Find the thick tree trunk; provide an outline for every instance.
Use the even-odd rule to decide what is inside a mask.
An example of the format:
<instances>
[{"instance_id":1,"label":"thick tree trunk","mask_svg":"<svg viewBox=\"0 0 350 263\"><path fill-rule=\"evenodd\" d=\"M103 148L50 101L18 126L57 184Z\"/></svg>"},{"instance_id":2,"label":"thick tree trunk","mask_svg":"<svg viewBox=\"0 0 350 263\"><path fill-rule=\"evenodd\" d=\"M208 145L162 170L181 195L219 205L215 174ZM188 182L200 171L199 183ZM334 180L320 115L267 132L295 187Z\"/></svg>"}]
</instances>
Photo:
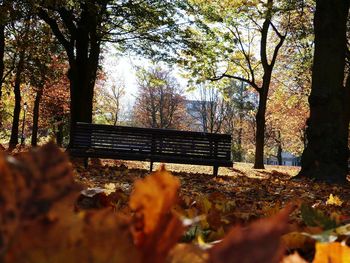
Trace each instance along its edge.
<instances>
[{"instance_id":1,"label":"thick tree trunk","mask_svg":"<svg viewBox=\"0 0 350 263\"><path fill-rule=\"evenodd\" d=\"M92 121L93 98L94 82L95 80L89 77L86 71L86 64L82 63L77 63L77 67L73 66L70 67L68 76L70 81L70 98L71 96L70 105L70 138L72 138L72 134L74 129L74 125L78 122L84 122L91 123ZM71 145L71 139L70 142Z\"/></svg>"},{"instance_id":2,"label":"thick tree trunk","mask_svg":"<svg viewBox=\"0 0 350 263\"><path fill-rule=\"evenodd\" d=\"M10 141L9 142L9 148L10 150L15 148L18 143L19 122L21 107L21 93L20 89L21 81L21 76L23 72L24 66L25 50L22 50L20 54L19 61L17 65L17 67L14 86L15 102L15 106L14 108L12 125Z\"/></svg>"},{"instance_id":3,"label":"thick tree trunk","mask_svg":"<svg viewBox=\"0 0 350 263\"><path fill-rule=\"evenodd\" d=\"M349 1L341 0L316 0L316 11L314 20L315 34L315 46L311 94L309 98L310 110L310 116L307 122L308 126L306 131L307 139L307 146L304 151L302 156L301 163L302 167L299 176L302 176L333 183L338 183L345 182L348 169L348 130L349 124L348 111L349 103L346 89L344 87L344 76L346 41L346 26L349 7Z\"/></svg>"},{"instance_id":4,"label":"thick tree trunk","mask_svg":"<svg viewBox=\"0 0 350 263\"><path fill-rule=\"evenodd\" d=\"M41 99L43 91L43 87L42 87L37 91L36 96L34 103L33 114L33 125L32 130L31 145L33 146L37 146L38 125L39 119L39 112Z\"/></svg>"},{"instance_id":5,"label":"thick tree trunk","mask_svg":"<svg viewBox=\"0 0 350 263\"><path fill-rule=\"evenodd\" d=\"M72 145L72 136L74 129L74 125L78 122L83 122L92 123L94 86L97 74L100 51L100 43L96 37L96 18L90 11L84 9L81 16L81 20L79 21L76 33L76 52L75 59L71 57L69 59L70 63L70 67L68 75L70 82L70 93L71 97L70 108L70 140L69 145Z\"/></svg>"},{"instance_id":6,"label":"thick tree trunk","mask_svg":"<svg viewBox=\"0 0 350 263\"><path fill-rule=\"evenodd\" d=\"M107 5L106 1L100 1L98 13L85 3L81 4L82 10L79 21L73 21L67 14L68 11L64 9L59 10L60 15L66 18L65 24L71 33L71 38L67 40L60 30L56 20L51 17L44 9L39 9L38 15L47 23L49 24L53 32L65 49L68 57L70 66L68 76L70 83L70 140L69 145L71 145L73 136L74 127L77 122L85 122L92 123L93 97L94 87L97 74L100 51L100 37L97 29L102 20L101 14L104 14Z\"/></svg>"}]
</instances>

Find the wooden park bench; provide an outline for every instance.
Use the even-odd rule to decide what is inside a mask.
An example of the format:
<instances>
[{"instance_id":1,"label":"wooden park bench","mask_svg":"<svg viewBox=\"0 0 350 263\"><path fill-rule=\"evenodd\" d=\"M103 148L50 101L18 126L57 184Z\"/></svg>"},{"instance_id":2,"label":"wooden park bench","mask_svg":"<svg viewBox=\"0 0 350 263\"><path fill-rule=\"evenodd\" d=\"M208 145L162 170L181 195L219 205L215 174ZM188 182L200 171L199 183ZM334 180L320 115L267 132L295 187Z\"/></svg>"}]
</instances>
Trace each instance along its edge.
<instances>
[{"instance_id":1,"label":"wooden park bench","mask_svg":"<svg viewBox=\"0 0 350 263\"><path fill-rule=\"evenodd\" d=\"M152 171L153 162L161 162L186 164L207 165L213 166L213 175L217 175L219 167L232 167L231 154L231 135L184 131L162 129L129 127L82 123L77 123L74 128L72 143L68 151L72 156L85 158L85 164L87 167L88 158L98 158L128 160L150 161L150 170Z\"/></svg>"}]
</instances>

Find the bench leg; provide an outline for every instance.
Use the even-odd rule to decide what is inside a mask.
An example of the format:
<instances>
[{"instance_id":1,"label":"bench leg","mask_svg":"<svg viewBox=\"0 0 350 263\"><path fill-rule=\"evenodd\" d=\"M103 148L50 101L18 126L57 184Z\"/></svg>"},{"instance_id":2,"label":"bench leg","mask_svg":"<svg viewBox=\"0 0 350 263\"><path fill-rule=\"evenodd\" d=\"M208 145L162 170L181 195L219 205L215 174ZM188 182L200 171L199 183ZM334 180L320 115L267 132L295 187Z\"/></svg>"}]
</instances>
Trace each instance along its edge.
<instances>
[{"instance_id":1,"label":"bench leg","mask_svg":"<svg viewBox=\"0 0 350 263\"><path fill-rule=\"evenodd\" d=\"M89 158L84 158L84 167L87 168L88 168L88 164Z\"/></svg>"},{"instance_id":2,"label":"bench leg","mask_svg":"<svg viewBox=\"0 0 350 263\"><path fill-rule=\"evenodd\" d=\"M152 172L153 168L153 161L151 161L150 164L150 172Z\"/></svg>"},{"instance_id":3,"label":"bench leg","mask_svg":"<svg viewBox=\"0 0 350 263\"><path fill-rule=\"evenodd\" d=\"M218 174L218 170L219 166L215 165L214 167L213 165L213 176L217 176Z\"/></svg>"}]
</instances>

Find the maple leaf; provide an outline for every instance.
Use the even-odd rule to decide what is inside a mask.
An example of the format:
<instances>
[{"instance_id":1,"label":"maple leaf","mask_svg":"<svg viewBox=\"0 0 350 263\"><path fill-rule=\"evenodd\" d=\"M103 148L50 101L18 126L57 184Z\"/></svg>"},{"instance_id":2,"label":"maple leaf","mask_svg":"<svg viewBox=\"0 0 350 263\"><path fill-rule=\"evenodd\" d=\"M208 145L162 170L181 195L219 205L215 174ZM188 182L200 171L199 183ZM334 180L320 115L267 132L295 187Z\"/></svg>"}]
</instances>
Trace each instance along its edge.
<instances>
[{"instance_id":1,"label":"maple leaf","mask_svg":"<svg viewBox=\"0 0 350 263\"><path fill-rule=\"evenodd\" d=\"M178 194L180 183L178 179L174 177L162 166L159 171L155 172L143 179L137 180L134 185L134 189L131 195L129 205L131 209L135 212L132 223L131 228L135 244L140 248L143 253L143 262L163 262L168 252L177 242L183 232L183 228L182 223L178 217L173 214L171 210L173 206L177 204L178 200Z\"/></svg>"},{"instance_id":2,"label":"maple leaf","mask_svg":"<svg viewBox=\"0 0 350 263\"><path fill-rule=\"evenodd\" d=\"M282 245L280 241L280 237L287 232L288 226L288 219L289 215L296 207L290 204L273 217L258 220L252 223L245 228L241 226L233 227L223 240L212 248L209 252L211 262L215 263L238 262L243 263L254 262L269 263L278 262L281 260L283 253Z\"/></svg>"},{"instance_id":3,"label":"maple leaf","mask_svg":"<svg viewBox=\"0 0 350 263\"><path fill-rule=\"evenodd\" d=\"M331 194L330 195L328 199L327 198L326 204L329 205L342 206L343 202L338 196Z\"/></svg>"}]
</instances>

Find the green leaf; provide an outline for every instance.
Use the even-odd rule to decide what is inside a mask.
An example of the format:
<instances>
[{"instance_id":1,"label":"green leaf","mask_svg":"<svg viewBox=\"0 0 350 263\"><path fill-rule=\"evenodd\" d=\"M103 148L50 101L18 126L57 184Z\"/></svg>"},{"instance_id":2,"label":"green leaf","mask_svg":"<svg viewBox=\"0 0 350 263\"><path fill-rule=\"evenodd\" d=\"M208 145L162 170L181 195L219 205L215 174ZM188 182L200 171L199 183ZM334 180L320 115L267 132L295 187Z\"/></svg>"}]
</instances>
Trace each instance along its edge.
<instances>
[{"instance_id":1,"label":"green leaf","mask_svg":"<svg viewBox=\"0 0 350 263\"><path fill-rule=\"evenodd\" d=\"M326 230L331 229L336 227L336 222L325 215L320 211L309 206L305 204L301 204L301 214L302 218L306 225L311 226L316 226L321 227Z\"/></svg>"}]
</instances>

